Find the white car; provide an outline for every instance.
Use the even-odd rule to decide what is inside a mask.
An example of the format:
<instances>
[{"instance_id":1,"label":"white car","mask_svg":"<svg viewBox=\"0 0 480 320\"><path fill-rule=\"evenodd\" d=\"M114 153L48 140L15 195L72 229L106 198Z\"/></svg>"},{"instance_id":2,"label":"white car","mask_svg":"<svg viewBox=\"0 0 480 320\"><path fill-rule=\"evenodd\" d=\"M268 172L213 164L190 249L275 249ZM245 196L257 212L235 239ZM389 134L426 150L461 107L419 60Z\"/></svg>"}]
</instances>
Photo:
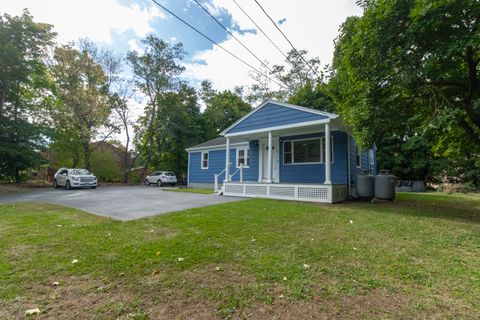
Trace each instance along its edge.
<instances>
[{"instance_id":1,"label":"white car","mask_svg":"<svg viewBox=\"0 0 480 320\"><path fill-rule=\"evenodd\" d=\"M53 185L55 189L62 186L69 190L73 188L85 187L89 187L93 189L97 188L97 178L91 173L85 169L74 169L62 168L55 173Z\"/></svg>"},{"instance_id":2,"label":"white car","mask_svg":"<svg viewBox=\"0 0 480 320\"><path fill-rule=\"evenodd\" d=\"M156 185L161 186L168 185L175 186L177 182L177 178L173 172L165 171L158 171L154 172L145 178L144 183L147 187L148 186L152 184L158 184Z\"/></svg>"}]
</instances>

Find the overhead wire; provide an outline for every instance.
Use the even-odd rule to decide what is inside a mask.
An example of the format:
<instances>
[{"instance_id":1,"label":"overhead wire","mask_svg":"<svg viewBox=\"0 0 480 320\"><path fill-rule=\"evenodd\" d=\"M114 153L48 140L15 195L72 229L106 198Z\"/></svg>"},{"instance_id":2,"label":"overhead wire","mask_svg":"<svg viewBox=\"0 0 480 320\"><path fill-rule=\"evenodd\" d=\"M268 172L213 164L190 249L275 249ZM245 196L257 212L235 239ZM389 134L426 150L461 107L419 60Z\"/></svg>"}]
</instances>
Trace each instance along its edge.
<instances>
[{"instance_id":1,"label":"overhead wire","mask_svg":"<svg viewBox=\"0 0 480 320\"><path fill-rule=\"evenodd\" d=\"M247 62L242 59L234 53L227 49L223 46L202 32L186 21L177 15L166 7L155 0L150 0L164 10L186 25L205 38L223 50L242 63L258 73L258 74L262 75L278 85L283 88L288 89L285 85L276 81L266 74L260 71Z\"/></svg>"}]
</instances>

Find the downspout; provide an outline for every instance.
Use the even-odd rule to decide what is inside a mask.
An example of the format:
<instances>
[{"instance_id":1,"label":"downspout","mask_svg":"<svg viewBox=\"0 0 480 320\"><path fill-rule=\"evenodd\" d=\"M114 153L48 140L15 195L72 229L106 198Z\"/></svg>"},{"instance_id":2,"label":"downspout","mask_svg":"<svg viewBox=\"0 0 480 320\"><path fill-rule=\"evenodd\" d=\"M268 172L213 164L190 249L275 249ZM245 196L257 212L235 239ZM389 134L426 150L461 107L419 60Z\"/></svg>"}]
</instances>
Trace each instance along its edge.
<instances>
[{"instance_id":1,"label":"downspout","mask_svg":"<svg viewBox=\"0 0 480 320\"><path fill-rule=\"evenodd\" d=\"M348 175L348 191L347 193L350 198L351 190L351 168L350 161L351 163L350 154L350 136L347 132L347 159L348 171L347 169Z\"/></svg>"},{"instance_id":2,"label":"downspout","mask_svg":"<svg viewBox=\"0 0 480 320\"><path fill-rule=\"evenodd\" d=\"M187 173L187 187L190 187L190 180L189 176L190 172L190 152L188 152L188 158Z\"/></svg>"}]
</instances>

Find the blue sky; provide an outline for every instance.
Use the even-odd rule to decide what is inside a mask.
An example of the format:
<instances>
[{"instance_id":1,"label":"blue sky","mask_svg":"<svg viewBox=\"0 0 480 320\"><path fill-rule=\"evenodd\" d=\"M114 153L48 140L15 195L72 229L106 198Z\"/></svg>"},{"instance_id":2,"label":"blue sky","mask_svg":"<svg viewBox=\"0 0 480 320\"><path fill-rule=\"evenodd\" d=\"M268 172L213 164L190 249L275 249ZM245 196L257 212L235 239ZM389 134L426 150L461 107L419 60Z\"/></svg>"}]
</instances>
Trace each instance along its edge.
<instances>
[{"instance_id":1,"label":"blue sky","mask_svg":"<svg viewBox=\"0 0 480 320\"><path fill-rule=\"evenodd\" d=\"M21 13L22 8L28 8L36 20L53 24L58 35L58 42L63 43L86 37L103 46L107 46L124 55L130 50L142 50L141 39L152 33L167 41L183 43L187 54L183 62L186 68L184 78L195 86L205 79L211 80L217 89L231 89L237 85L249 85L254 82L250 76L251 70L227 54L168 14L157 7L149 0L85 0L81 1L67 0L16 0L3 2L0 11L15 15ZM362 13L353 0L297 0L293 1L259 0L262 5L277 22L297 48L309 50L309 57L319 56L323 64L330 64L333 51L333 40L337 36L339 27L346 17ZM273 47L236 6L232 0L200 0L203 5L264 61L271 65L283 63L283 56ZM233 39L192 0L157 0L212 38L258 69L261 64ZM263 14L253 0L236 0L269 35L284 52L290 50L290 46Z\"/></svg>"}]
</instances>

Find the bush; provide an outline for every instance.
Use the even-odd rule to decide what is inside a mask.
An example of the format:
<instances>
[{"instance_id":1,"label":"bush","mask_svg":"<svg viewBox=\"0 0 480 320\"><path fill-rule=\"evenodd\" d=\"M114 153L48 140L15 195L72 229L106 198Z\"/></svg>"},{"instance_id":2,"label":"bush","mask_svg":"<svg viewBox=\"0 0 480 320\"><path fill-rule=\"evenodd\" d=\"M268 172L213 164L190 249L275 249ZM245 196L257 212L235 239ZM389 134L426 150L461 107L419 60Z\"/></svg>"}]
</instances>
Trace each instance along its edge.
<instances>
[{"instance_id":1,"label":"bush","mask_svg":"<svg viewBox=\"0 0 480 320\"><path fill-rule=\"evenodd\" d=\"M114 154L106 150L97 150L92 154L91 163L91 167L92 171L96 176L99 181L108 182L123 182L123 171L118 162Z\"/></svg>"}]
</instances>

